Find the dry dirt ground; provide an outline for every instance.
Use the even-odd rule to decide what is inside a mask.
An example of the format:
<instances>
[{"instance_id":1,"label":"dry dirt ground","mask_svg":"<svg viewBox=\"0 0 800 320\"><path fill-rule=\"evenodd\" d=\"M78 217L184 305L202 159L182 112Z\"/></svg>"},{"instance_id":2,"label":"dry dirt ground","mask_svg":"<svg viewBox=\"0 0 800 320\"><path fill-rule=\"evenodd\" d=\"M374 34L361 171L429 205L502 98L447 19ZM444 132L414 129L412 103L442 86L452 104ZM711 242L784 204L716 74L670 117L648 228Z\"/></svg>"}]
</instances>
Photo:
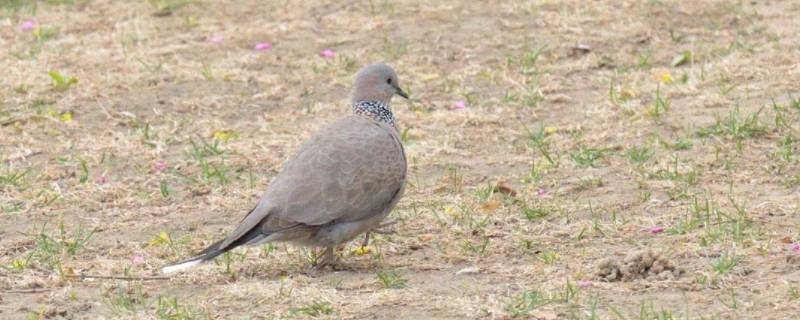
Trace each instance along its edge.
<instances>
[{"instance_id":1,"label":"dry dirt ground","mask_svg":"<svg viewBox=\"0 0 800 320\"><path fill-rule=\"evenodd\" d=\"M506 319L791 319L800 314L800 89L800 4L796 1L433 1L217 1L5 0L0 3L0 312L0 319L262 319L285 318L360 319ZM392 63L413 99L393 101L409 157L410 174L406 195L392 214L394 234L380 235L364 250L358 238L340 251L348 269L309 271L314 252L284 244L236 250L213 263L165 279L159 276L160 267L186 257L225 234L248 211L285 160L311 132L349 110L348 90L355 70L376 60ZM270 42L269 50L255 50L256 43ZM323 49L333 50L333 58L320 55Z\"/></svg>"}]
</instances>

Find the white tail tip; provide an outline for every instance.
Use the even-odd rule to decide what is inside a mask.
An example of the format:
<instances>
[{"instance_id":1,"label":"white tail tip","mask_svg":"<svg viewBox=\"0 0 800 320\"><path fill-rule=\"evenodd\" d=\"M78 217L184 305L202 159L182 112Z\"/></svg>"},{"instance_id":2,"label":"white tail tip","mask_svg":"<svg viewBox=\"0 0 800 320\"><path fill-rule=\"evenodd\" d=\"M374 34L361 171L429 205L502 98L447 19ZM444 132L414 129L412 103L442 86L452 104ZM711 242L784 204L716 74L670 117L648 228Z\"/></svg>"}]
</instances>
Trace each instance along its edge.
<instances>
[{"instance_id":1,"label":"white tail tip","mask_svg":"<svg viewBox=\"0 0 800 320\"><path fill-rule=\"evenodd\" d=\"M197 259L174 265L162 268L161 272L165 274L172 273L184 270L198 265L202 263L203 263L202 259Z\"/></svg>"}]
</instances>

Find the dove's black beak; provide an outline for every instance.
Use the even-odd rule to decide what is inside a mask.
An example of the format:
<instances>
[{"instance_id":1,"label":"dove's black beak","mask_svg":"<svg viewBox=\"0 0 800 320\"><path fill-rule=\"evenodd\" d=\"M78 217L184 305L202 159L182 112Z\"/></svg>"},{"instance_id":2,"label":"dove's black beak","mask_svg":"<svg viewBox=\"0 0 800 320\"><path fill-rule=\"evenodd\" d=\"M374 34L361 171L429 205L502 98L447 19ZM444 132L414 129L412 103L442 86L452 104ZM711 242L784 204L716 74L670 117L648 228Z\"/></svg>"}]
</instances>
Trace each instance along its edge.
<instances>
[{"instance_id":1,"label":"dove's black beak","mask_svg":"<svg viewBox=\"0 0 800 320\"><path fill-rule=\"evenodd\" d=\"M395 90L395 93L400 96L406 99L409 99L409 97L401 88L397 86L393 86Z\"/></svg>"}]
</instances>

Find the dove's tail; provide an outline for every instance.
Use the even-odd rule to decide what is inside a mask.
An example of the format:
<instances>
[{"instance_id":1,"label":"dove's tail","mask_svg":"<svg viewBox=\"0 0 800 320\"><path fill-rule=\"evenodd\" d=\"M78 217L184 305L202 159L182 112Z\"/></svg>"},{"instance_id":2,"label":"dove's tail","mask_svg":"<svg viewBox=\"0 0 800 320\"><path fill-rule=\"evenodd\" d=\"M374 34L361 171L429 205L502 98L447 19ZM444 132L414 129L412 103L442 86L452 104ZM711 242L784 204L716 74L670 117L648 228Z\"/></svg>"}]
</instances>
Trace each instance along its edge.
<instances>
[{"instance_id":1,"label":"dove's tail","mask_svg":"<svg viewBox=\"0 0 800 320\"><path fill-rule=\"evenodd\" d=\"M220 249L219 247L225 239L223 239L216 242L208 247L202 251L196 256L190 259L182 261L176 264L165 267L161 269L162 273L172 273L184 270L201 264L212 260L216 257L231 249L232 249L233 245L225 249Z\"/></svg>"},{"instance_id":2,"label":"dove's tail","mask_svg":"<svg viewBox=\"0 0 800 320\"><path fill-rule=\"evenodd\" d=\"M221 246L225 242L226 238L219 240L200 252L194 257L166 267L162 268L161 272L165 274L181 271L201 264L212 260L218 256L239 246L244 245L254 244L266 238L266 236L260 233L260 228L254 228L243 236L232 243L224 247Z\"/></svg>"},{"instance_id":3,"label":"dove's tail","mask_svg":"<svg viewBox=\"0 0 800 320\"><path fill-rule=\"evenodd\" d=\"M164 274L172 273L184 270L198 265L206 261L201 258L197 258L189 260L184 262L169 266L162 268L161 271Z\"/></svg>"}]
</instances>

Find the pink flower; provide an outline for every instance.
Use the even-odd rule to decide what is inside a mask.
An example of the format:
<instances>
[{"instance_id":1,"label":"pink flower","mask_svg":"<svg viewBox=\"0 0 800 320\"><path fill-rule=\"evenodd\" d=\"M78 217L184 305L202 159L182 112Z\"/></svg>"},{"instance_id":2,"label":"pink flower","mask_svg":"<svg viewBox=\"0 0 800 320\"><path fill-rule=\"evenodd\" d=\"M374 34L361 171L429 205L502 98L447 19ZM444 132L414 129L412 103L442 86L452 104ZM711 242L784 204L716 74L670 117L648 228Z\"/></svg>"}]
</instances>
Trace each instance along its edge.
<instances>
[{"instance_id":1,"label":"pink flower","mask_svg":"<svg viewBox=\"0 0 800 320\"><path fill-rule=\"evenodd\" d=\"M545 190L541 188L540 187L537 191L537 195L540 196L544 196L545 192Z\"/></svg>"},{"instance_id":2,"label":"pink flower","mask_svg":"<svg viewBox=\"0 0 800 320\"><path fill-rule=\"evenodd\" d=\"M466 108L466 103L463 101L456 101L451 107L452 110L461 110Z\"/></svg>"},{"instance_id":3,"label":"pink flower","mask_svg":"<svg viewBox=\"0 0 800 320\"><path fill-rule=\"evenodd\" d=\"M592 282L590 281L582 280L578 280L577 283L579 287L584 289L588 288L592 286Z\"/></svg>"},{"instance_id":4,"label":"pink flower","mask_svg":"<svg viewBox=\"0 0 800 320\"><path fill-rule=\"evenodd\" d=\"M145 262L145 257L141 255L136 255L132 257L131 256L131 260L133 264L138 265L136 264L141 264Z\"/></svg>"},{"instance_id":5,"label":"pink flower","mask_svg":"<svg viewBox=\"0 0 800 320\"><path fill-rule=\"evenodd\" d=\"M36 25L36 23L34 20L30 19L29 19L20 24L19 28L23 31L29 31L33 29Z\"/></svg>"},{"instance_id":6,"label":"pink flower","mask_svg":"<svg viewBox=\"0 0 800 320\"><path fill-rule=\"evenodd\" d=\"M105 176L101 176L96 179L96 183L102 185L107 183L108 181L107 177Z\"/></svg>"},{"instance_id":7,"label":"pink flower","mask_svg":"<svg viewBox=\"0 0 800 320\"><path fill-rule=\"evenodd\" d=\"M214 44L219 44L223 43L225 37L217 35L213 35L208 38L208 42Z\"/></svg>"},{"instance_id":8,"label":"pink flower","mask_svg":"<svg viewBox=\"0 0 800 320\"><path fill-rule=\"evenodd\" d=\"M259 43L255 44L254 49L257 51L263 52L268 51L272 48L272 45L270 43L266 42L261 42L263 43Z\"/></svg>"},{"instance_id":9,"label":"pink flower","mask_svg":"<svg viewBox=\"0 0 800 320\"><path fill-rule=\"evenodd\" d=\"M794 243L790 246L791 250L796 252L800 252L800 242L798 243Z\"/></svg>"},{"instance_id":10,"label":"pink flower","mask_svg":"<svg viewBox=\"0 0 800 320\"><path fill-rule=\"evenodd\" d=\"M658 234L664 231L665 230L663 227L659 226L654 226L652 227L651 227L647 230L652 234Z\"/></svg>"},{"instance_id":11,"label":"pink flower","mask_svg":"<svg viewBox=\"0 0 800 320\"><path fill-rule=\"evenodd\" d=\"M167 169L168 167L168 165L166 161L164 160L158 160L155 164L155 169L160 172L161 172Z\"/></svg>"},{"instance_id":12,"label":"pink flower","mask_svg":"<svg viewBox=\"0 0 800 320\"><path fill-rule=\"evenodd\" d=\"M324 49L318 54L322 57L327 58L331 58L335 56L336 54L333 50L329 49Z\"/></svg>"}]
</instances>

